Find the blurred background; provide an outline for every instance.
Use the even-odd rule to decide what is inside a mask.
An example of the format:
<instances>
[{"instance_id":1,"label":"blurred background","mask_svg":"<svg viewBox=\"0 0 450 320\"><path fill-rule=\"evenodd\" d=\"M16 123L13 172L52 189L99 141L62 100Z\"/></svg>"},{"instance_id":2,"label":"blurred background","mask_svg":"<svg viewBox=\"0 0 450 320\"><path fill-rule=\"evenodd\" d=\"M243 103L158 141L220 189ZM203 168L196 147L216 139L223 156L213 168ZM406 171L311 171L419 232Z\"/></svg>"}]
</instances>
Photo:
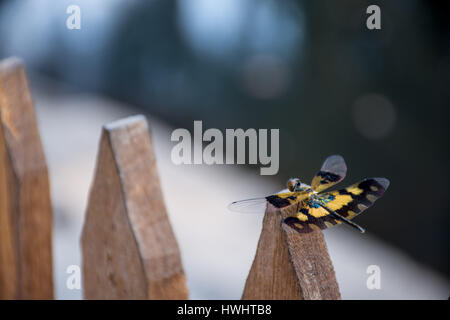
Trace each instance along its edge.
<instances>
[{"instance_id":1,"label":"blurred background","mask_svg":"<svg viewBox=\"0 0 450 320\"><path fill-rule=\"evenodd\" d=\"M57 1L45 0L0 0L0 58L16 55L26 62L51 173L55 217L57 296L61 298L78 298L81 294L65 289L65 266L79 263L78 239L93 171L101 124L130 114L143 113L149 116L168 208L182 250L192 298L239 298L253 257L261 225L261 216L240 216L225 212L228 201L267 195L284 188L286 180L294 175L309 182L327 155L342 154L349 169L344 184L350 184L367 177L386 176L392 183L381 201L356 220L370 232L362 236L344 227L325 231L344 298L448 298L450 293L449 224L449 149L448 108L450 100L450 34L448 10L444 2L408 1L390 1L224 0L130 1L108 0ZM193 120L203 120L203 128L280 128L280 172L275 176L259 176L259 166L175 166L170 162L171 131L178 127L193 129ZM384 290L370 291L365 287L366 267L370 264L379 264L386 277ZM209 234L198 230L220 221L224 227L212 242L223 249L205 256L204 251ZM368 30L366 9L371 3L381 7L381 30ZM68 5L78 5L81 10L81 30L69 30L66 26ZM181 178L188 192L171 192L171 179ZM210 207L202 207L200 196L202 187L211 197ZM227 179L225 187L217 187L212 178Z\"/></svg>"}]
</instances>

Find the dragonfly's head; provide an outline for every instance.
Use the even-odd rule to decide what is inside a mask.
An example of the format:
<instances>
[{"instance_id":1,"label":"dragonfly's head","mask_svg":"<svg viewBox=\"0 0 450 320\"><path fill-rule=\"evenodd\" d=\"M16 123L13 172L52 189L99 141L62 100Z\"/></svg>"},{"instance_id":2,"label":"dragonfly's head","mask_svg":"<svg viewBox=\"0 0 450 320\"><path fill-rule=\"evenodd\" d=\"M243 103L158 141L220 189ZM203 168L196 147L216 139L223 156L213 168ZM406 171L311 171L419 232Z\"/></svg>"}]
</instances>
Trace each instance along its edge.
<instances>
[{"instance_id":1,"label":"dragonfly's head","mask_svg":"<svg viewBox=\"0 0 450 320\"><path fill-rule=\"evenodd\" d=\"M287 185L288 189L292 192L299 189L302 183L301 182L298 178L292 178L288 180Z\"/></svg>"}]
</instances>

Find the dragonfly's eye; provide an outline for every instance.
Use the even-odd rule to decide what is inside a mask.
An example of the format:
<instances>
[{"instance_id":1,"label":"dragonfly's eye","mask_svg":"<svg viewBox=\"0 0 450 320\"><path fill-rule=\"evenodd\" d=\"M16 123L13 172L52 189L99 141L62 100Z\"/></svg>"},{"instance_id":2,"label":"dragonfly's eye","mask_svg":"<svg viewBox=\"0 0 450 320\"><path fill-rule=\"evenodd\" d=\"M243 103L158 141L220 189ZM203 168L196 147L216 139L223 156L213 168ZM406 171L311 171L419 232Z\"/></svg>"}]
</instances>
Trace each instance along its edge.
<instances>
[{"instance_id":1,"label":"dragonfly's eye","mask_svg":"<svg viewBox=\"0 0 450 320\"><path fill-rule=\"evenodd\" d=\"M291 178L290 180L289 178L287 185L289 190L292 192L297 188L299 187L301 183L299 179L295 178Z\"/></svg>"}]
</instances>

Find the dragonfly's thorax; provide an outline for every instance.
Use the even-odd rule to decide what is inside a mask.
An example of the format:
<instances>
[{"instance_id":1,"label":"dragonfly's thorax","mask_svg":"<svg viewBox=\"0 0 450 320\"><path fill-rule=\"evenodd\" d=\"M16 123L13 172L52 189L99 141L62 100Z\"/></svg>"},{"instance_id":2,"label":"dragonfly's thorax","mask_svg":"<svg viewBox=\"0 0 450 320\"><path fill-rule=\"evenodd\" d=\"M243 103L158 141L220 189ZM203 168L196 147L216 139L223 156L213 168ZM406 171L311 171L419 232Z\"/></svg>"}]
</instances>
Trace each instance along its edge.
<instances>
[{"instance_id":1,"label":"dragonfly's thorax","mask_svg":"<svg viewBox=\"0 0 450 320\"><path fill-rule=\"evenodd\" d=\"M319 199L318 193L312 189L309 185L305 185L301 187L303 188L299 188L298 191L303 193L305 196L304 200L302 201L304 205L308 205L312 207L315 202Z\"/></svg>"},{"instance_id":2,"label":"dragonfly's thorax","mask_svg":"<svg viewBox=\"0 0 450 320\"><path fill-rule=\"evenodd\" d=\"M308 186L308 188L306 188L305 192L309 194L311 197L311 195L315 195L318 193L312 189L312 188Z\"/></svg>"},{"instance_id":3,"label":"dragonfly's thorax","mask_svg":"<svg viewBox=\"0 0 450 320\"><path fill-rule=\"evenodd\" d=\"M295 187L293 191L298 192L304 192L310 195L317 194L309 185L302 183L299 184L299 185Z\"/></svg>"}]
</instances>

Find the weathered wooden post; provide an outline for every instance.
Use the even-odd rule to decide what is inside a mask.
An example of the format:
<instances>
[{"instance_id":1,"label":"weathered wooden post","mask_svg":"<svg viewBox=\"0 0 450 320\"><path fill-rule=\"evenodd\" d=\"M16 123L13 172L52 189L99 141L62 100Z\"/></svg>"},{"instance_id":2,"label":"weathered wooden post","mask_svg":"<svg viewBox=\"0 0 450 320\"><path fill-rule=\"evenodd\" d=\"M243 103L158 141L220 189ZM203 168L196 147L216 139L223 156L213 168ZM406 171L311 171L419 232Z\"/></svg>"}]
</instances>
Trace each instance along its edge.
<instances>
[{"instance_id":1,"label":"weathered wooden post","mask_svg":"<svg viewBox=\"0 0 450 320\"><path fill-rule=\"evenodd\" d=\"M32 101L28 86L24 67L20 60L13 57L0 62L0 299L53 299L52 246L52 214L48 174L45 157L41 143Z\"/></svg>"},{"instance_id":2,"label":"weathered wooden post","mask_svg":"<svg viewBox=\"0 0 450 320\"><path fill-rule=\"evenodd\" d=\"M308 233L300 234L289 226L283 223L284 218L289 217L291 208L279 210L269 204L268 205L263 222L263 229L259 241L257 250L243 293L243 299L303 299L308 300L331 299L341 299L332 263L329 256L322 231L318 230Z\"/></svg>"},{"instance_id":3,"label":"weathered wooden post","mask_svg":"<svg viewBox=\"0 0 450 320\"><path fill-rule=\"evenodd\" d=\"M179 249L166 212L147 122L143 116L135 116L104 125L99 150L94 181L91 188L81 242L82 248L84 296L87 299L187 299L188 295Z\"/></svg>"}]
</instances>

